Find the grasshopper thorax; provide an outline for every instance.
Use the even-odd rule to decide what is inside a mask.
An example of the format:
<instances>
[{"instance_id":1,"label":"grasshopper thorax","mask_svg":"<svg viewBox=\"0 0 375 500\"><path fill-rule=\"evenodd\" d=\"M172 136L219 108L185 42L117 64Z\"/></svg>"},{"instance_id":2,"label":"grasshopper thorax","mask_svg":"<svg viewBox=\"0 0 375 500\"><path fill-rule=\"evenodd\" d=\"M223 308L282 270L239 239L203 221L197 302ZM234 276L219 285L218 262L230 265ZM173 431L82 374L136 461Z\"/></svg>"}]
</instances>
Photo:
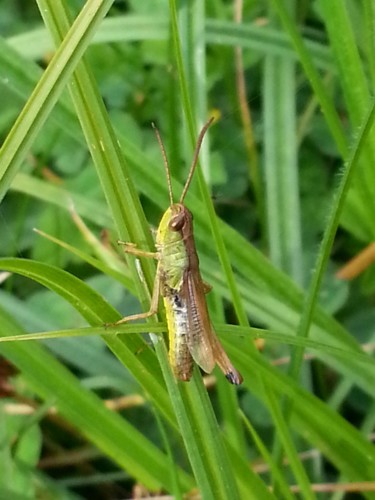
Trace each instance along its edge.
<instances>
[{"instance_id":1,"label":"grasshopper thorax","mask_svg":"<svg viewBox=\"0 0 375 500\"><path fill-rule=\"evenodd\" d=\"M168 207L161 220L158 229L156 239L156 246L160 249L173 245L176 251L184 251L186 239L190 238L192 234L192 220L193 218L191 213L182 203L174 203Z\"/></svg>"}]
</instances>

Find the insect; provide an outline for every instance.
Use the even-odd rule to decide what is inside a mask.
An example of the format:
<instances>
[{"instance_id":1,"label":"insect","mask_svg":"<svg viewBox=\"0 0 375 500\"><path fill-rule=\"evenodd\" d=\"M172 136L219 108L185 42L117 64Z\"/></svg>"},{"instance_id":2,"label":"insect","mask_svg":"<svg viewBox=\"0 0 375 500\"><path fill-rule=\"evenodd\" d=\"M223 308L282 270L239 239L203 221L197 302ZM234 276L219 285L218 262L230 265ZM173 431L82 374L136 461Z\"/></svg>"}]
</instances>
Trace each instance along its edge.
<instances>
[{"instance_id":1,"label":"insect","mask_svg":"<svg viewBox=\"0 0 375 500\"><path fill-rule=\"evenodd\" d=\"M133 244L121 242L126 252L141 257L151 257L158 260L157 268L150 308L148 312L125 317L115 324L148 317L156 313L160 294L162 295L166 312L169 337L169 357L171 366L177 379L183 381L189 381L192 375L194 361L205 373L211 373L216 363L232 384L241 384L243 379L240 373L235 369L212 328L205 297L212 287L203 281L200 272L193 231L192 214L183 203L190 185L198 161L198 157L204 135L214 119L212 117L202 129L199 135L189 173L179 201L174 203L171 181L170 171L165 148L158 129L153 125L162 154L167 178L170 205L164 214L158 228L156 238L156 252L142 251Z\"/></svg>"}]
</instances>

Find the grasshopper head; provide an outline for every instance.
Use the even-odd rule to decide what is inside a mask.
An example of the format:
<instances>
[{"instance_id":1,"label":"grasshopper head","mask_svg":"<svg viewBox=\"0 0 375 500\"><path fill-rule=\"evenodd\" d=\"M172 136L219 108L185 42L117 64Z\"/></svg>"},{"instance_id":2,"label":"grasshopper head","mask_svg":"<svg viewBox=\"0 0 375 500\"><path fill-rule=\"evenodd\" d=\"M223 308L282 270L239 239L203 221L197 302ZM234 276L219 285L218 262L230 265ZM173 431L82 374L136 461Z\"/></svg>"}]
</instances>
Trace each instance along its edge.
<instances>
[{"instance_id":1,"label":"grasshopper head","mask_svg":"<svg viewBox=\"0 0 375 500\"><path fill-rule=\"evenodd\" d=\"M191 225L192 219L192 215L190 211L181 203L176 203L171 205L170 209L171 213L171 217L168 224L169 229L173 231L181 231L187 223Z\"/></svg>"},{"instance_id":2,"label":"grasshopper head","mask_svg":"<svg viewBox=\"0 0 375 500\"><path fill-rule=\"evenodd\" d=\"M183 239L183 235L189 234L191 233L192 219L192 215L188 209L181 203L174 203L168 207L160 222L156 238L156 244L162 245L179 241Z\"/></svg>"}]
</instances>

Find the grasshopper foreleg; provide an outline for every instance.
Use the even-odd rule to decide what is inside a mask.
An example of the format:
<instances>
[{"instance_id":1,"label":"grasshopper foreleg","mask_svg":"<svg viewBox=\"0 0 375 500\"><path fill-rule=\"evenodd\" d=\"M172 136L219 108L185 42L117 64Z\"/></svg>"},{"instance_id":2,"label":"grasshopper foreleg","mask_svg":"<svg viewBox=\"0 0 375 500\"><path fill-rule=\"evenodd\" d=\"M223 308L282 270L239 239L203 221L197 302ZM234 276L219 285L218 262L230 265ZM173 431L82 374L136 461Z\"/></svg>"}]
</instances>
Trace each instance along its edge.
<instances>
[{"instance_id":1,"label":"grasshopper foreleg","mask_svg":"<svg viewBox=\"0 0 375 500\"><path fill-rule=\"evenodd\" d=\"M123 245L124 249L125 252L133 255L138 257L142 257L158 259L160 258L158 252L152 252L139 249L136 244L128 242L124 242L119 240L117 244Z\"/></svg>"}]
</instances>

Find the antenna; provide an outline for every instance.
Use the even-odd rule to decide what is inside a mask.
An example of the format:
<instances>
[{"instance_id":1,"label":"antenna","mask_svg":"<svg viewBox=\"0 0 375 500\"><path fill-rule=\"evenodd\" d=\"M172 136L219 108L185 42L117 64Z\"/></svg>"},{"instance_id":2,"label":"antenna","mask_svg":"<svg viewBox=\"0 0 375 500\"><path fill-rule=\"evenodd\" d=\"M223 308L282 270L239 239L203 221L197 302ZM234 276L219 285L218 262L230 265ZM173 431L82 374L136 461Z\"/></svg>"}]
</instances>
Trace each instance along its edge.
<instances>
[{"instance_id":1,"label":"antenna","mask_svg":"<svg viewBox=\"0 0 375 500\"><path fill-rule=\"evenodd\" d=\"M174 204L172 188L170 172L168 161L165 148L159 131L153 122L152 121L152 126L154 130L162 153L167 180L170 203L172 205Z\"/></svg>"},{"instance_id":2,"label":"antenna","mask_svg":"<svg viewBox=\"0 0 375 500\"><path fill-rule=\"evenodd\" d=\"M192 163L190 169L189 174L179 201L182 204L188 190L195 170L198 160L199 154L203 139L207 130L214 120L214 117L211 117L206 123L203 127L198 137Z\"/></svg>"}]
</instances>

